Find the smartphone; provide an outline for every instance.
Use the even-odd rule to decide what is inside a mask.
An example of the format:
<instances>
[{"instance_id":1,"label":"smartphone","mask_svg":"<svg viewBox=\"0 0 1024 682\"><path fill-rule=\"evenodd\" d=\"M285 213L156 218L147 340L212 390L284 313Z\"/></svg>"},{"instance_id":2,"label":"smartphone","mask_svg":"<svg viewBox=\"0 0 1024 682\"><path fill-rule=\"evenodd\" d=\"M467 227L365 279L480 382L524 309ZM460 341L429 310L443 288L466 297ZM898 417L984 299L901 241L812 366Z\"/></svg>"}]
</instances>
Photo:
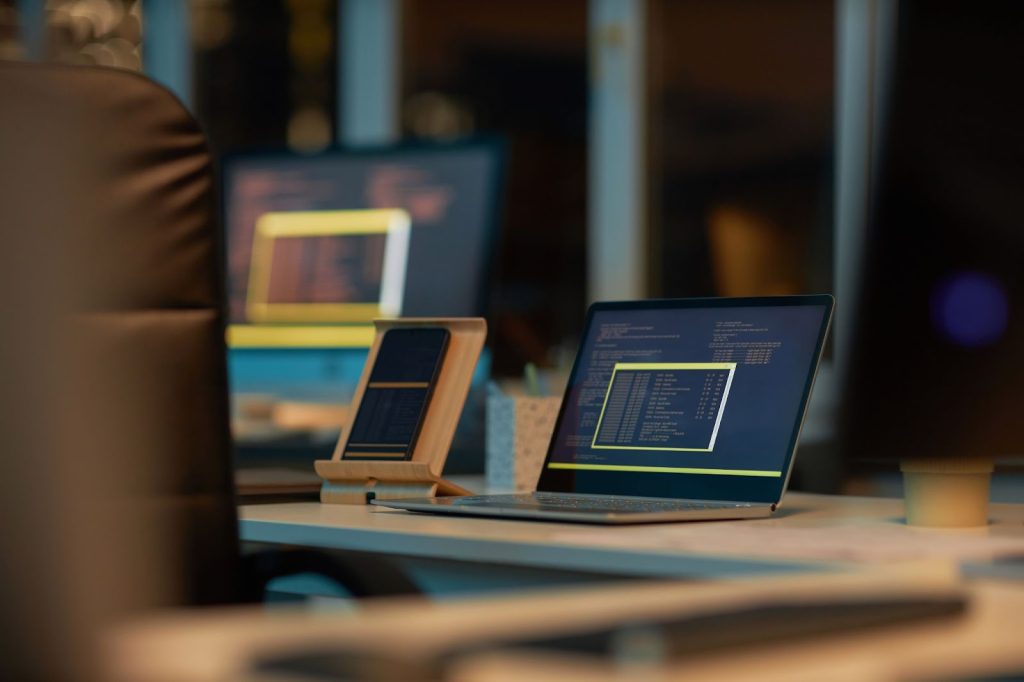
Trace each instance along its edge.
<instances>
[{"instance_id":1,"label":"smartphone","mask_svg":"<svg viewBox=\"0 0 1024 682\"><path fill-rule=\"evenodd\" d=\"M450 339L450 330L438 327L388 329L384 334L342 457L348 460L406 460L411 459L444 359Z\"/></svg>"}]
</instances>

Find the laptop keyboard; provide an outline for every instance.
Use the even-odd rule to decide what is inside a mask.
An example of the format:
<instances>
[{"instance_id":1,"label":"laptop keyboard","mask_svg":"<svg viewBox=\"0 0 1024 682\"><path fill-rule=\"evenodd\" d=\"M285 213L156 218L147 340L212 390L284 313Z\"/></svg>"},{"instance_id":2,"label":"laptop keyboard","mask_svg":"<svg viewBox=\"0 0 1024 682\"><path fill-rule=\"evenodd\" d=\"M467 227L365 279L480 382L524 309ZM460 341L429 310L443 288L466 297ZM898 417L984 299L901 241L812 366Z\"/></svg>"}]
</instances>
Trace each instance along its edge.
<instances>
[{"instance_id":1,"label":"laptop keyboard","mask_svg":"<svg viewBox=\"0 0 1024 682\"><path fill-rule=\"evenodd\" d=\"M453 504L457 506L470 506L600 513L648 513L717 510L731 510L753 507L748 503L721 502L689 500L640 499L615 497L578 496L558 493L532 493L524 494L469 496L454 499Z\"/></svg>"}]
</instances>

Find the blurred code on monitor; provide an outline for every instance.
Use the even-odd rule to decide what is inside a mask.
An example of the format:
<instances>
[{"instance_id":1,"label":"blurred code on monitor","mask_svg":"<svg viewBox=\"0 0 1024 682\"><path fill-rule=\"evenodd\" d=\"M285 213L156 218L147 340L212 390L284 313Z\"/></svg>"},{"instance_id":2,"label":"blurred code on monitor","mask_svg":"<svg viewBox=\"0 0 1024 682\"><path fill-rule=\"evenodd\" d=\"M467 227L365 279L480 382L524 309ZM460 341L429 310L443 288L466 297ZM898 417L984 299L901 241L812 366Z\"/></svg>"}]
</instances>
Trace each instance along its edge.
<instances>
[{"instance_id":1,"label":"blurred code on monitor","mask_svg":"<svg viewBox=\"0 0 1024 682\"><path fill-rule=\"evenodd\" d=\"M332 152L311 156L282 152L228 156L224 163L224 203L228 257L227 270L231 325L308 320L309 305L372 304L382 299L384 283L388 280L388 240L379 234L315 234L275 240L263 279L255 278L262 290L254 293L252 270L258 222L269 214L311 214L373 209L401 210L409 217L408 256L400 294L401 314L409 316L461 316L481 314L495 229L494 223L501 155L494 141L475 141L443 145L383 148L350 152ZM298 318L287 314L293 304L307 306Z\"/></svg>"},{"instance_id":2,"label":"blurred code on monitor","mask_svg":"<svg viewBox=\"0 0 1024 682\"><path fill-rule=\"evenodd\" d=\"M401 209L378 210L270 212L257 219L247 290L246 315L249 322L298 322L307 323L366 322L378 317L400 315L409 240L409 215Z\"/></svg>"},{"instance_id":3,"label":"blurred code on monitor","mask_svg":"<svg viewBox=\"0 0 1024 682\"><path fill-rule=\"evenodd\" d=\"M385 235L370 235L318 236L277 241L274 248L267 293L267 303L329 303L341 301L371 302L379 299L383 269Z\"/></svg>"}]
</instances>

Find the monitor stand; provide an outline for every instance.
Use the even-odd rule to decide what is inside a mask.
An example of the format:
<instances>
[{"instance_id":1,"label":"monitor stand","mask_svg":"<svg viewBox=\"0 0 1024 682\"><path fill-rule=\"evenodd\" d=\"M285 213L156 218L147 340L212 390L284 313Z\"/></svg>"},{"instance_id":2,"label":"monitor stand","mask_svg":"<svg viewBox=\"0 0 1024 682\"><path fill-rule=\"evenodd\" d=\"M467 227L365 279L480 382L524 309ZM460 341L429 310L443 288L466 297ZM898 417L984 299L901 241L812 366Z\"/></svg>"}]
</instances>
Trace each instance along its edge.
<instances>
[{"instance_id":1,"label":"monitor stand","mask_svg":"<svg viewBox=\"0 0 1024 682\"><path fill-rule=\"evenodd\" d=\"M979 457L959 459L939 459L917 458L901 461L907 525L931 527L967 527L987 525L991 475L994 469L994 462L992 458Z\"/></svg>"}]
</instances>

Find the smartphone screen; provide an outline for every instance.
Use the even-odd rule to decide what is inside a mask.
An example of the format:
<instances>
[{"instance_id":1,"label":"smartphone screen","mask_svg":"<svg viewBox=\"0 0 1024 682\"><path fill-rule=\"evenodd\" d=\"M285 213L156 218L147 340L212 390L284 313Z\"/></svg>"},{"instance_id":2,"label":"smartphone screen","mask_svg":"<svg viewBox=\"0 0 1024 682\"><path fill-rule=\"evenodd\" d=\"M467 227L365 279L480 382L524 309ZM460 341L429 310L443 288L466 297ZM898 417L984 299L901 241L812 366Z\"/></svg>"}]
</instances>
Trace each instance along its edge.
<instances>
[{"instance_id":1,"label":"smartphone screen","mask_svg":"<svg viewBox=\"0 0 1024 682\"><path fill-rule=\"evenodd\" d=\"M407 460L411 458L444 358L451 333L445 328L423 327L387 330L384 334L343 454L343 459L356 460Z\"/></svg>"}]
</instances>

